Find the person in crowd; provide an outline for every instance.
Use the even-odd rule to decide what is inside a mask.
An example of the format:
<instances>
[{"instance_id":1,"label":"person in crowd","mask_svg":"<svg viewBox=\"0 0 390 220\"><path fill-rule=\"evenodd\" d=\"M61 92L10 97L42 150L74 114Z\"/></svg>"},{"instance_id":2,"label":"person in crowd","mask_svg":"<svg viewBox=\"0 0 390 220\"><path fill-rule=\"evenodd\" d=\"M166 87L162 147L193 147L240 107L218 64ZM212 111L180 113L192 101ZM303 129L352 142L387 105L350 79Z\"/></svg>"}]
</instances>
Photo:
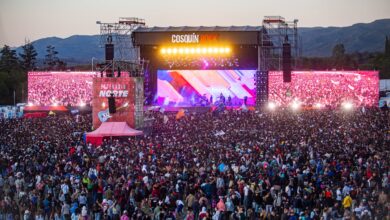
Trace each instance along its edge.
<instances>
[{"instance_id":1,"label":"person in crowd","mask_svg":"<svg viewBox=\"0 0 390 220\"><path fill-rule=\"evenodd\" d=\"M329 110L292 112L287 110L268 112L229 110L223 111L218 114L189 112L177 120L174 113L146 112L155 118L152 134L133 138L106 140L98 147L84 142L83 133L91 130L91 114L75 116L65 114L40 118L0 120L0 218L7 219L127 219L247 219L338 219L342 218L385 219L390 217L388 211L390 140L390 112L368 107L365 112L357 111L348 112Z\"/></svg>"}]
</instances>

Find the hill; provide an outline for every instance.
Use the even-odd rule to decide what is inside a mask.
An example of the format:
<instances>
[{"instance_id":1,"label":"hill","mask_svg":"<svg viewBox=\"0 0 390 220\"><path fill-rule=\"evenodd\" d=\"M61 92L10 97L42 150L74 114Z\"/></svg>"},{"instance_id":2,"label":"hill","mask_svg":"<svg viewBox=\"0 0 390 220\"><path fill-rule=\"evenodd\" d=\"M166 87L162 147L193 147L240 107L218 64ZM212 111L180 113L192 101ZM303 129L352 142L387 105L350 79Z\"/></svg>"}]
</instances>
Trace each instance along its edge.
<instances>
[{"instance_id":1,"label":"hill","mask_svg":"<svg viewBox=\"0 0 390 220\"><path fill-rule=\"evenodd\" d=\"M386 35L390 36L390 19L382 19L369 23L360 23L345 27L329 27L325 28L321 27L307 28L299 28L299 33L302 44L302 55L306 57L310 57L314 56L319 57L330 56L334 45L340 43L344 44L347 53L360 52L384 52L384 47L385 37Z\"/></svg>"},{"instance_id":2,"label":"hill","mask_svg":"<svg viewBox=\"0 0 390 220\"><path fill-rule=\"evenodd\" d=\"M345 27L323 27L299 28L299 35L301 40L302 54L305 57L323 57L330 56L334 46L339 43L343 43L347 53L358 52L379 52L384 51L384 44L386 35L390 36L390 19L383 19L368 23L360 23ZM38 59L44 59L47 45L53 45L59 53L58 56L69 64L73 64L90 63L92 58L103 59L104 53L104 49L99 47L99 35L74 35L67 38L50 37L37 40L32 42L38 53ZM21 52L21 47L17 47L17 52Z\"/></svg>"}]
</instances>

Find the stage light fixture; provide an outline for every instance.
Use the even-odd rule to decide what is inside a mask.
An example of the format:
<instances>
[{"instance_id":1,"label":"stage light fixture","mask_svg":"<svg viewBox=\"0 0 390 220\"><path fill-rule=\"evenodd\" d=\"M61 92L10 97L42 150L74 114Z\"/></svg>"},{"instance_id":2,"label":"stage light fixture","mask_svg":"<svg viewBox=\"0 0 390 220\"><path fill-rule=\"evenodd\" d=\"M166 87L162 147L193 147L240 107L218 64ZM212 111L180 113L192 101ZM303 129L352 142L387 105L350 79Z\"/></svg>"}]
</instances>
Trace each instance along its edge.
<instances>
[{"instance_id":1,"label":"stage light fixture","mask_svg":"<svg viewBox=\"0 0 390 220\"><path fill-rule=\"evenodd\" d=\"M226 54L230 53L231 49L228 47L214 47L210 46L212 47L173 47L161 48L159 52L163 55L169 54L167 55L184 54L198 54L196 55L203 54Z\"/></svg>"},{"instance_id":2,"label":"stage light fixture","mask_svg":"<svg viewBox=\"0 0 390 220\"><path fill-rule=\"evenodd\" d=\"M273 102L269 102L268 105L268 109L271 110L275 110L276 108L276 104Z\"/></svg>"},{"instance_id":3,"label":"stage light fixture","mask_svg":"<svg viewBox=\"0 0 390 220\"><path fill-rule=\"evenodd\" d=\"M300 107L300 103L298 101L294 101L291 105L291 108L294 110L298 110Z\"/></svg>"},{"instance_id":4,"label":"stage light fixture","mask_svg":"<svg viewBox=\"0 0 390 220\"><path fill-rule=\"evenodd\" d=\"M313 106L317 109L321 109L323 106L321 103L317 103Z\"/></svg>"},{"instance_id":5,"label":"stage light fixture","mask_svg":"<svg viewBox=\"0 0 390 220\"><path fill-rule=\"evenodd\" d=\"M342 105L342 107L346 110L351 110L353 108L353 104L350 102L344 102Z\"/></svg>"}]
</instances>

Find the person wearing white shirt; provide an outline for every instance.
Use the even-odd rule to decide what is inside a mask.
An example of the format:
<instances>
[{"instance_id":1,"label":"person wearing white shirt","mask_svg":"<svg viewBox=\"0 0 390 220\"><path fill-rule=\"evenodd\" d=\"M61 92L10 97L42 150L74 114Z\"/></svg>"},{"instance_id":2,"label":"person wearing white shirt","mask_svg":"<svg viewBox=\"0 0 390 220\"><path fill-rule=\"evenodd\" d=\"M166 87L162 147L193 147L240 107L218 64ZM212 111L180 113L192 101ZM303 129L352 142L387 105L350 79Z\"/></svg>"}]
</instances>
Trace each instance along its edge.
<instances>
[{"instance_id":1,"label":"person wearing white shirt","mask_svg":"<svg viewBox=\"0 0 390 220\"><path fill-rule=\"evenodd\" d=\"M69 187L65 182L61 185L61 189L64 195L69 193Z\"/></svg>"}]
</instances>

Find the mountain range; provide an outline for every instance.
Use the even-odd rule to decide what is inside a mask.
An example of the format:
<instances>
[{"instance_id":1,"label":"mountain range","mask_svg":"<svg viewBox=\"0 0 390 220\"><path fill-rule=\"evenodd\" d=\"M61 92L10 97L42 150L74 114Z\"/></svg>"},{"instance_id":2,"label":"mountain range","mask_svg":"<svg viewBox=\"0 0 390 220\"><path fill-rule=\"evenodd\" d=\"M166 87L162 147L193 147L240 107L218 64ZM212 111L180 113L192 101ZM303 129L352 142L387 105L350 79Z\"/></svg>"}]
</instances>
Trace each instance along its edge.
<instances>
[{"instance_id":1,"label":"mountain range","mask_svg":"<svg viewBox=\"0 0 390 220\"><path fill-rule=\"evenodd\" d=\"M345 27L313 27L309 28L305 27L299 28L298 31L300 41L302 56L307 57L323 57L330 56L335 45L340 43L344 44L347 53L360 52L380 52L384 51L385 37L390 35L390 19L382 19L367 23L360 23ZM38 54L38 60L44 59L46 52L46 46L53 45L58 52L58 57L70 64L82 64L90 63L93 57L99 60L103 60L104 50L100 45L100 35L74 35L67 38L50 37L37 40L32 42ZM21 47L16 48L17 53L23 51Z\"/></svg>"}]
</instances>

